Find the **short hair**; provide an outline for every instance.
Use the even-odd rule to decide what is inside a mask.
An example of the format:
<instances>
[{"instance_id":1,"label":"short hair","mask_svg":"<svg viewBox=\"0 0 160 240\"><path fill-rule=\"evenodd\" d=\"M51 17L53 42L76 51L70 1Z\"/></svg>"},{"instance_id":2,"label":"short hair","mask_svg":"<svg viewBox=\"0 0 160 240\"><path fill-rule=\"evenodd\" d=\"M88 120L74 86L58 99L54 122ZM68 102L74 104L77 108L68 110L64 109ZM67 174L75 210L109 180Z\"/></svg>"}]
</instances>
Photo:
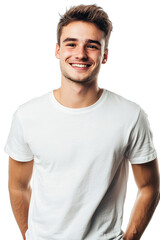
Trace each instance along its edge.
<instances>
[{"instance_id":1,"label":"short hair","mask_svg":"<svg viewBox=\"0 0 160 240\"><path fill-rule=\"evenodd\" d=\"M82 21L89 22L95 24L98 28L104 32L105 42L105 48L109 47L108 46L108 43L111 32L113 29L112 22L110 21L108 16L106 12L100 7L95 4L89 5L85 5L81 4L81 5L71 7L69 10L67 10L65 14L59 16L61 17L57 27L57 42L60 46L60 39L63 27L74 21Z\"/></svg>"}]
</instances>

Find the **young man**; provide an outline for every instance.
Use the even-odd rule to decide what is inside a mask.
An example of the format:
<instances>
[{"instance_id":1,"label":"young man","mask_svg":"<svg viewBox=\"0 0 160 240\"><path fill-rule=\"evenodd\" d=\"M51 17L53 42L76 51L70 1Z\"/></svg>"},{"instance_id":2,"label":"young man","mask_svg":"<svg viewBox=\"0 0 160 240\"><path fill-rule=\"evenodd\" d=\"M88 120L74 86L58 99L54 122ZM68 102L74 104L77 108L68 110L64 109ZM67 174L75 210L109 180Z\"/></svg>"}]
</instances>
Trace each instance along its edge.
<instances>
[{"instance_id":1,"label":"young man","mask_svg":"<svg viewBox=\"0 0 160 240\"><path fill-rule=\"evenodd\" d=\"M80 5L69 10L62 16L58 25L57 34L56 57L60 60L61 74L61 87L21 105L14 114L10 133L4 150L9 154L9 188L11 203L15 217L25 240L31 240L121 240L139 240L151 218L159 200L159 176L156 152L153 145L151 132L146 114L140 106L106 89L98 88L98 76L101 65L106 63L108 52L108 41L112 29L112 25L107 15L101 8L94 5ZM123 214L123 208L126 191L129 161L130 161L138 188L138 196L125 234L121 229ZM31 193L30 180L33 174L32 195Z\"/></svg>"}]
</instances>

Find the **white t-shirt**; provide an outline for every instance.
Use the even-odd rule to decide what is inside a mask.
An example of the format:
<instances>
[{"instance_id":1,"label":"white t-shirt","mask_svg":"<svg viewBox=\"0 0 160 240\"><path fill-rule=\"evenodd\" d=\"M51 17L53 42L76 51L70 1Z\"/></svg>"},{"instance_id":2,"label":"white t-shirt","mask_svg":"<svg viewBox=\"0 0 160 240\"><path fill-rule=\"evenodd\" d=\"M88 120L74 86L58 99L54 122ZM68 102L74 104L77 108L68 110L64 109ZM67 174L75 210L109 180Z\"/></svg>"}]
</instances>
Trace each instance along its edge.
<instances>
[{"instance_id":1,"label":"white t-shirt","mask_svg":"<svg viewBox=\"0 0 160 240\"><path fill-rule=\"evenodd\" d=\"M93 104L87 107L81 108L71 108L64 106L57 101L52 91L42 96L35 98L24 104L18 107L13 117L11 128L5 148L5 152L11 156L14 160L25 162L34 159L32 187L32 193L29 211L28 224L28 229L26 232L26 240L118 240L122 239L123 232L121 229L123 214L123 208L126 192L128 173L129 161L133 164L141 164L151 161L156 158L156 151L153 145L152 139L152 135L146 113L138 104L132 102L117 94L104 89L101 97Z\"/></svg>"}]
</instances>

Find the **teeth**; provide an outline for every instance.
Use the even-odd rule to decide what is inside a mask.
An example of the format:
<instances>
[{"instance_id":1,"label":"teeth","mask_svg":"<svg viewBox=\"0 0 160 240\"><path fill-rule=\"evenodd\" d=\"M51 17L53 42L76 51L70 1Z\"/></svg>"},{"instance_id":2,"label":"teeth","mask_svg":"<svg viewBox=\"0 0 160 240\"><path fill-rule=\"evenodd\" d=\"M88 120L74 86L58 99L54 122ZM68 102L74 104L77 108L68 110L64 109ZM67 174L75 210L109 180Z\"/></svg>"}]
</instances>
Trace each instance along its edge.
<instances>
[{"instance_id":1,"label":"teeth","mask_svg":"<svg viewBox=\"0 0 160 240\"><path fill-rule=\"evenodd\" d=\"M72 66L83 68L83 67L87 67L87 65L81 64L72 64Z\"/></svg>"}]
</instances>

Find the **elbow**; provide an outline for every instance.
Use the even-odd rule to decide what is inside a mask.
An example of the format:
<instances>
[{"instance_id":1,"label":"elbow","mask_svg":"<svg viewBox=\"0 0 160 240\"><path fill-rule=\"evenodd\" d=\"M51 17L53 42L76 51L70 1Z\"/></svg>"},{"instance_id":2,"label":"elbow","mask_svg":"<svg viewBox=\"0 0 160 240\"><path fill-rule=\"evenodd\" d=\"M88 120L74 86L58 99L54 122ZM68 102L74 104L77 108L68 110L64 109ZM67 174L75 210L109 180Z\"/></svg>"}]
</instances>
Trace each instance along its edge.
<instances>
[{"instance_id":1,"label":"elbow","mask_svg":"<svg viewBox=\"0 0 160 240\"><path fill-rule=\"evenodd\" d=\"M145 199L147 199L155 206L157 206L160 200L160 186L158 182L156 182L156 183L142 187L143 188L139 189L138 195L140 196L138 197L141 197Z\"/></svg>"},{"instance_id":2,"label":"elbow","mask_svg":"<svg viewBox=\"0 0 160 240\"><path fill-rule=\"evenodd\" d=\"M160 184L157 192L157 205L160 200Z\"/></svg>"},{"instance_id":3,"label":"elbow","mask_svg":"<svg viewBox=\"0 0 160 240\"><path fill-rule=\"evenodd\" d=\"M155 198L156 205L159 203L160 199L160 178L158 174L157 181L156 180L152 186L152 190L154 191L152 191L153 197L154 200Z\"/></svg>"},{"instance_id":4,"label":"elbow","mask_svg":"<svg viewBox=\"0 0 160 240\"><path fill-rule=\"evenodd\" d=\"M155 206L156 208L160 200L160 191L158 191L155 195Z\"/></svg>"},{"instance_id":5,"label":"elbow","mask_svg":"<svg viewBox=\"0 0 160 240\"><path fill-rule=\"evenodd\" d=\"M157 206L160 200L160 181L158 185L157 183L157 186L155 190L154 195L156 200L156 204Z\"/></svg>"},{"instance_id":6,"label":"elbow","mask_svg":"<svg viewBox=\"0 0 160 240\"><path fill-rule=\"evenodd\" d=\"M8 185L8 189L9 193L12 192L13 188L11 184L9 182Z\"/></svg>"},{"instance_id":7,"label":"elbow","mask_svg":"<svg viewBox=\"0 0 160 240\"><path fill-rule=\"evenodd\" d=\"M18 185L12 184L9 183L8 186L8 190L10 194L14 193L15 191L19 191L23 192L26 191L30 191L31 189L31 188L30 184L26 185L16 184Z\"/></svg>"}]
</instances>

